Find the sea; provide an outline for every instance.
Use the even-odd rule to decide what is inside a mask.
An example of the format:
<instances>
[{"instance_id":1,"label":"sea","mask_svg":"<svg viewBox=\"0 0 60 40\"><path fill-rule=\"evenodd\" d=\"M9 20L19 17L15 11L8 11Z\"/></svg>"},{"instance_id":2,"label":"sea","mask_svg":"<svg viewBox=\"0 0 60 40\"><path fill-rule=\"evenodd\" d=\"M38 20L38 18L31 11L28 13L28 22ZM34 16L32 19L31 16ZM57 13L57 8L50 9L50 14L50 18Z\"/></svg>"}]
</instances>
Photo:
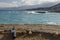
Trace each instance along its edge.
<instances>
[{"instance_id":1,"label":"sea","mask_svg":"<svg viewBox=\"0 0 60 40\"><path fill-rule=\"evenodd\" d=\"M43 13L39 13L32 11L0 11L0 24L49 24L53 25L51 24L56 25L60 25L60 13L49 12Z\"/></svg>"}]
</instances>

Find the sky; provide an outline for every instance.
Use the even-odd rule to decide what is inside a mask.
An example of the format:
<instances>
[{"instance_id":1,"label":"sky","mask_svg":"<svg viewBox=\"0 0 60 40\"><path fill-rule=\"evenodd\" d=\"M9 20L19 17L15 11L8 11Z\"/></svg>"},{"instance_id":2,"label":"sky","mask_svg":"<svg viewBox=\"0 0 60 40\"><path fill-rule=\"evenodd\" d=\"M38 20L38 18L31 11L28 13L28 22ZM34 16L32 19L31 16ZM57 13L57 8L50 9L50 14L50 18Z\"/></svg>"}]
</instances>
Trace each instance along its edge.
<instances>
[{"instance_id":1,"label":"sky","mask_svg":"<svg viewBox=\"0 0 60 40\"><path fill-rule=\"evenodd\" d=\"M34 5L41 4L45 2L60 2L60 0L0 0L0 7L16 7L26 5Z\"/></svg>"}]
</instances>

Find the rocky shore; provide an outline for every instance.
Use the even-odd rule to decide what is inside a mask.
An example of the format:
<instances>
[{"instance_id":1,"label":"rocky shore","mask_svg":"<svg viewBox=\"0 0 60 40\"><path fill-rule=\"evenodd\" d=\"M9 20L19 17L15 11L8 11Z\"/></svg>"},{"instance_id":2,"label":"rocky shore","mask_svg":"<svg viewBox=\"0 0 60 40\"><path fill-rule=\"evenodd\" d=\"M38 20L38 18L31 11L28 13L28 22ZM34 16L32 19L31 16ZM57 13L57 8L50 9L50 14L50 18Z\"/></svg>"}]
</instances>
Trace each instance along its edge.
<instances>
[{"instance_id":1,"label":"rocky shore","mask_svg":"<svg viewBox=\"0 0 60 40\"><path fill-rule=\"evenodd\" d=\"M34 25L30 24L0 24L0 31L1 29L0 34L0 40L12 40L14 39L11 38L10 33L5 33L1 31L4 30L9 30L13 28L14 26L17 32L16 36L17 34L17 36L14 40L55 40L60 40L60 25L52 25L40 24L32 24ZM32 33L33 34L29 34L25 32L30 30ZM55 33L56 31L56 35ZM1 32L2 32L2 33L1 34ZM23 32L23 33L22 34L22 32ZM52 32L52 33L51 34L51 32ZM57 34L58 34L58 35L57 36Z\"/></svg>"}]
</instances>

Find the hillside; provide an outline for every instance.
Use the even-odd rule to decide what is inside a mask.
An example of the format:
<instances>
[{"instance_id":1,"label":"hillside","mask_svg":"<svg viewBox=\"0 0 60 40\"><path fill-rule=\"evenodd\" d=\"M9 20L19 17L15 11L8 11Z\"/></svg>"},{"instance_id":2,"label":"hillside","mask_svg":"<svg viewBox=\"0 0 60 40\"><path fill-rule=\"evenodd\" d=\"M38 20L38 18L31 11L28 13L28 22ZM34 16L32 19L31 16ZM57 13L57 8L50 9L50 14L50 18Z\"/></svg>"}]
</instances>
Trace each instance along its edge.
<instances>
[{"instance_id":1,"label":"hillside","mask_svg":"<svg viewBox=\"0 0 60 40\"><path fill-rule=\"evenodd\" d=\"M0 10L46 10L50 7L58 3L56 2L46 2L41 4L35 5L26 5L18 7L5 7L1 8L0 6Z\"/></svg>"},{"instance_id":2,"label":"hillside","mask_svg":"<svg viewBox=\"0 0 60 40\"><path fill-rule=\"evenodd\" d=\"M26 5L19 7L10 7L4 8L0 8L0 10L21 10L19 11L23 10L25 11L26 10L31 10L29 11L36 10L41 10L53 12L60 12L60 3L54 3L50 2L48 3L49 2L37 5L32 5L28 6L30 5ZM49 4L49 5L48 6L48 4Z\"/></svg>"},{"instance_id":3,"label":"hillside","mask_svg":"<svg viewBox=\"0 0 60 40\"><path fill-rule=\"evenodd\" d=\"M49 11L56 12L60 12L60 3L58 4L57 4L49 8Z\"/></svg>"}]
</instances>

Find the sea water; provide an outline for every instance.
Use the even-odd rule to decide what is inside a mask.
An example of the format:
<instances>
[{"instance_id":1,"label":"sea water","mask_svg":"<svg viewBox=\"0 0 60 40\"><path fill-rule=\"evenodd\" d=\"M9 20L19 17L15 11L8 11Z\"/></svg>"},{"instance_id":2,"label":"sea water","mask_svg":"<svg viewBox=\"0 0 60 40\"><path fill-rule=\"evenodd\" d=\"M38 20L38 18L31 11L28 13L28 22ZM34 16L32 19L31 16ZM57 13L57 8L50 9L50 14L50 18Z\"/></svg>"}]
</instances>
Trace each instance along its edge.
<instances>
[{"instance_id":1,"label":"sea water","mask_svg":"<svg viewBox=\"0 0 60 40\"><path fill-rule=\"evenodd\" d=\"M39 13L26 11L0 11L0 24L49 24L60 25L60 13L53 13L49 12L45 13Z\"/></svg>"}]
</instances>

